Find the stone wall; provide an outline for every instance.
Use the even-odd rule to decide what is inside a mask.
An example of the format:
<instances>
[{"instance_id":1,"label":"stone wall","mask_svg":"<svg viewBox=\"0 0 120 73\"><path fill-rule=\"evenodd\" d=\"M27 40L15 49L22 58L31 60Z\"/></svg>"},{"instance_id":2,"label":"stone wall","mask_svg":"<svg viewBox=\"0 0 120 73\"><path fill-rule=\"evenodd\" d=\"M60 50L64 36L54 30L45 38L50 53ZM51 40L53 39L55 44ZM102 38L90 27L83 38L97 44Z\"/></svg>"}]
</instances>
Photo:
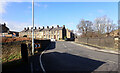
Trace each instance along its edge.
<instances>
[{"instance_id":1,"label":"stone wall","mask_svg":"<svg viewBox=\"0 0 120 73\"><path fill-rule=\"evenodd\" d=\"M114 48L118 49L119 44L118 46L119 43L118 42L119 38L107 37L103 37L105 38L77 38L76 37L75 42L79 43L83 43L95 45L103 47Z\"/></svg>"}]
</instances>

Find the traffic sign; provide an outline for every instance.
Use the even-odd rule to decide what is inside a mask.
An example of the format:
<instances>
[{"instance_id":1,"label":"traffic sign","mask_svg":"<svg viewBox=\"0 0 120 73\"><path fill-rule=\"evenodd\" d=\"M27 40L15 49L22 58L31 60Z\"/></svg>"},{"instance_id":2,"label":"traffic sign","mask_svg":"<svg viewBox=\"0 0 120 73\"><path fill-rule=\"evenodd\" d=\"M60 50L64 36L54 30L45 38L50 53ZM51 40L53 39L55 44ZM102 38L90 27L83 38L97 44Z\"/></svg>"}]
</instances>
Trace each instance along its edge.
<instances>
[{"instance_id":1,"label":"traffic sign","mask_svg":"<svg viewBox=\"0 0 120 73\"><path fill-rule=\"evenodd\" d=\"M41 48L41 44L39 43L35 43L34 46L35 44L35 49Z\"/></svg>"}]
</instances>

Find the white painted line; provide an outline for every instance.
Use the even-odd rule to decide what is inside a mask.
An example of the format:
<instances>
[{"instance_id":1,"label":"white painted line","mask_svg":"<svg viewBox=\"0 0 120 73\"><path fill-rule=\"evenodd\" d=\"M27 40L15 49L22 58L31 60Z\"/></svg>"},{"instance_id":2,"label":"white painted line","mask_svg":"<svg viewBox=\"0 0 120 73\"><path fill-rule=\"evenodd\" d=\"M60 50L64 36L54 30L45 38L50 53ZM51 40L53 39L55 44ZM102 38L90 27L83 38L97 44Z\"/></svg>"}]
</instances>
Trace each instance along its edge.
<instances>
[{"instance_id":1,"label":"white painted line","mask_svg":"<svg viewBox=\"0 0 120 73\"><path fill-rule=\"evenodd\" d=\"M33 73L33 66L32 62L30 63L31 67L31 73Z\"/></svg>"},{"instance_id":2,"label":"white painted line","mask_svg":"<svg viewBox=\"0 0 120 73\"><path fill-rule=\"evenodd\" d=\"M46 72L42 64L41 57L44 52L44 50L40 55L40 65L44 73L46 73Z\"/></svg>"},{"instance_id":3,"label":"white painted line","mask_svg":"<svg viewBox=\"0 0 120 73\"><path fill-rule=\"evenodd\" d=\"M43 58L41 58L44 53L46 50L47 49L49 48L51 44L40 54L40 60L39 58L41 69L42 67L43 73L47 73L46 72L43 66L42 61L41 59Z\"/></svg>"}]
</instances>

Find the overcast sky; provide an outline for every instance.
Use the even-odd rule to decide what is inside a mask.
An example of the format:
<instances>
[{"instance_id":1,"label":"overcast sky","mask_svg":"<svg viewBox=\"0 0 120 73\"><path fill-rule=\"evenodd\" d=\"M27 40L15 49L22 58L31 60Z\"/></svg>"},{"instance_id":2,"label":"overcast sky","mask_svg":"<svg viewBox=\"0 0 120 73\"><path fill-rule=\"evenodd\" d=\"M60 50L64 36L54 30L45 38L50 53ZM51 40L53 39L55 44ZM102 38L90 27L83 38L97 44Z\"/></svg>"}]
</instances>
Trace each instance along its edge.
<instances>
[{"instance_id":1,"label":"overcast sky","mask_svg":"<svg viewBox=\"0 0 120 73\"><path fill-rule=\"evenodd\" d=\"M64 25L68 28L72 30L76 30L76 26L82 18L83 19L89 20L93 22L96 17L100 17L106 15L111 19L117 24L118 16L118 2L35 2L35 17L34 15L35 22L35 26L54 26L58 25L62 26ZM0 23L2 22L6 22L8 27L10 28L10 30L18 31L22 31L24 28L25 27L31 27L32 25L32 3L30 2L3 2L1 3L0 4L0 14L2 18L0 18Z\"/></svg>"}]
</instances>

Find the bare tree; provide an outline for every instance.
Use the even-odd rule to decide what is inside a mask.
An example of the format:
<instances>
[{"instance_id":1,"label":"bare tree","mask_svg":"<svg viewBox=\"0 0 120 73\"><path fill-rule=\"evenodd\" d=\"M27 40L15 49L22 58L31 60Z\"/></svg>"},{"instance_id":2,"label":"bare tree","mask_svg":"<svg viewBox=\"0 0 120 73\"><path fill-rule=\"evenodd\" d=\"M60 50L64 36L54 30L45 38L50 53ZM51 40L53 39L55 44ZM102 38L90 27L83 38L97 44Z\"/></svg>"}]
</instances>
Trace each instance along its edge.
<instances>
[{"instance_id":1,"label":"bare tree","mask_svg":"<svg viewBox=\"0 0 120 73\"><path fill-rule=\"evenodd\" d=\"M109 36L109 33L115 29L115 24L113 24L113 21L106 16L101 16L103 17L99 17L95 19L94 24L94 30L98 32L96 33L100 34L98 35L101 36L101 34L107 33Z\"/></svg>"},{"instance_id":2,"label":"bare tree","mask_svg":"<svg viewBox=\"0 0 120 73\"><path fill-rule=\"evenodd\" d=\"M77 26L77 28L80 34L81 32L83 36L87 36L88 32L91 31L92 31L92 25L93 25L91 21L85 20L83 18Z\"/></svg>"}]
</instances>

